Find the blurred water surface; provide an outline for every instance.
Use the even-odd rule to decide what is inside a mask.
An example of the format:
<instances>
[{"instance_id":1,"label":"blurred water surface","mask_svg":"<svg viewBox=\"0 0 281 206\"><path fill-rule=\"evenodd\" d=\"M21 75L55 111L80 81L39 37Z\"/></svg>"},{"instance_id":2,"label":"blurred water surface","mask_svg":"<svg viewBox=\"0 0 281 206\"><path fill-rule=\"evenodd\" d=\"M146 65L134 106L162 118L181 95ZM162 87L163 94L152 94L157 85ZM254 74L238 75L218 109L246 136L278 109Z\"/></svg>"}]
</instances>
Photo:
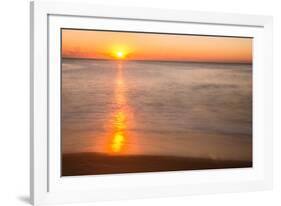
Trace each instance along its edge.
<instances>
[{"instance_id":1,"label":"blurred water surface","mask_svg":"<svg viewBox=\"0 0 281 206\"><path fill-rule=\"evenodd\" d=\"M203 63L168 62L130 61L111 61L93 60L63 59L62 66L62 145L63 153L90 152L98 152L112 155L116 154L121 155L137 154L148 155L166 155L189 157L198 157L231 160L252 160L252 65L246 64L225 64Z\"/></svg>"}]
</instances>

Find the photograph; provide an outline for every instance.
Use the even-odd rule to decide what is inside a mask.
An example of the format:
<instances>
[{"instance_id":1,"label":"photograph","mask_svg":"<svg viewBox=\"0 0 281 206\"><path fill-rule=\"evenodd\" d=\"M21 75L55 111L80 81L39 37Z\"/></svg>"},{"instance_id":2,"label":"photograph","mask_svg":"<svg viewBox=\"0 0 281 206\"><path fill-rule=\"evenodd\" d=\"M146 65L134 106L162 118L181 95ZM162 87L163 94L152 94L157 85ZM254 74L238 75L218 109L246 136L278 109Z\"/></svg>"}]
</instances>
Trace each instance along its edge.
<instances>
[{"instance_id":1,"label":"photograph","mask_svg":"<svg viewBox=\"0 0 281 206\"><path fill-rule=\"evenodd\" d=\"M61 176L98 175L133 173L184 171L214 169L249 168L253 167L252 109L253 93L253 38L238 36L220 36L193 34L161 33L132 31L98 30L67 28L61 28Z\"/></svg>"}]
</instances>

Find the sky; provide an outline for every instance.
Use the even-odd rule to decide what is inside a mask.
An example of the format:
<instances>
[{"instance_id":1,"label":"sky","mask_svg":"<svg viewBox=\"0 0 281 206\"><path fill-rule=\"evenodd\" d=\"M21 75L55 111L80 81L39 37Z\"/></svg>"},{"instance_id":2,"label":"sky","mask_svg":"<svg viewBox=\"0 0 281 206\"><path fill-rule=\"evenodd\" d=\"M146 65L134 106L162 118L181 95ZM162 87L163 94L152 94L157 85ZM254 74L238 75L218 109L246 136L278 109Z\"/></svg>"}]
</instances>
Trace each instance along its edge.
<instances>
[{"instance_id":1,"label":"sky","mask_svg":"<svg viewBox=\"0 0 281 206\"><path fill-rule=\"evenodd\" d=\"M105 59L142 60L171 61L215 62L248 63L252 63L252 38L227 37L215 36L176 35L168 34L125 32L85 30L80 30L62 29L62 58L82 58Z\"/></svg>"}]
</instances>

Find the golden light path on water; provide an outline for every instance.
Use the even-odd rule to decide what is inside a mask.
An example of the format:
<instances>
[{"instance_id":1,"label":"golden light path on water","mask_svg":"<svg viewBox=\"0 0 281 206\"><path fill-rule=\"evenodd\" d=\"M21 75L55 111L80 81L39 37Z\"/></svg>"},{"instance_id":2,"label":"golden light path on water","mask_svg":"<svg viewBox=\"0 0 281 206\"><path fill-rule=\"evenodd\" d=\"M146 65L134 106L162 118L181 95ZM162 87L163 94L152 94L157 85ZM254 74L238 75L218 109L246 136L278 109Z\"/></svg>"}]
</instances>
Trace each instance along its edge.
<instances>
[{"instance_id":1,"label":"golden light path on water","mask_svg":"<svg viewBox=\"0 0 281 206\"><path fill-rule=\"evenodd\" d=\"M132 147L129 148L129 140L127 128L129 123L132 125L132 111L130 110L126 100L126 96L127 86L124 80L123 76L123 72L124 68L123 65L124 61L117 61L117 69L116 78L114 82L114 106L116 109L110 117L110 119L108 127L110 131L107 134L106 149L106 153L115 155L126 154L131 151L132 151ZM130 138L134 138L131 135Z\"/></svg>"}]
</instances>

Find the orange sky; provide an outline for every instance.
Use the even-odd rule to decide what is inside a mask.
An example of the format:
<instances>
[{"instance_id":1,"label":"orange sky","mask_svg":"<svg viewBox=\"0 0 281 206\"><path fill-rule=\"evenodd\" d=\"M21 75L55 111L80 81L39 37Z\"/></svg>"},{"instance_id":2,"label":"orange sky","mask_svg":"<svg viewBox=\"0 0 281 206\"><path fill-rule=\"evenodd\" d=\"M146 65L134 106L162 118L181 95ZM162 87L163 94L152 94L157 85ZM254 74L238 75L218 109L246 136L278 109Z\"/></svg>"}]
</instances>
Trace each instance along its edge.
<instances>
[{"instance_id":1,"label":"orange sky","mask_svg":"<svg viewBox=\"0 0 281 206\"><path fill-rule=\"evenodd\" d=\"M219 37L211 36L176 35L164 34L137 33L129 32L116 32L98 31L62 29L62 56L70 58L85 58L108 59L117 59L119 53L122 59L133 60L155 60L178 61L192 61L215 62L239 62L252 63L252 38Z\"/></svg>"}]
</instances>

